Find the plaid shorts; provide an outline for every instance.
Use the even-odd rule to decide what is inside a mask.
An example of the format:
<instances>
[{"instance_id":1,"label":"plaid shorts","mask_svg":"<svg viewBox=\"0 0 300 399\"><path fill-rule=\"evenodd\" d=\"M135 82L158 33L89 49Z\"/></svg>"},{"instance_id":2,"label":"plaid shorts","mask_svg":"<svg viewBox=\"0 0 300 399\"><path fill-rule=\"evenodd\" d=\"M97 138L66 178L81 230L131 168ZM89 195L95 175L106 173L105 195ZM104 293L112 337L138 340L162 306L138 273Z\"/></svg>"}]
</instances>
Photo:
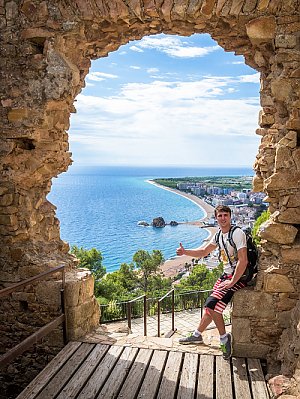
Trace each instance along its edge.
<instances>
[{"instance_id":1,"label":"plaid shorts","mask_svg":"<svg viewBox=\"0 0 300 399\"><path fill-rule=\"evenodd\" d=\"M213 310L218 313L222 314L224 310L232 298L235 292L244 287L248 284L239 280L234 286L228 289L220 289L219 287L220 283L227 280L232 278L232 275L228 275L224 273L216 282L210 295L207 299L204 305L205 309L209 309Z\"/></svg>"}]
</instances>

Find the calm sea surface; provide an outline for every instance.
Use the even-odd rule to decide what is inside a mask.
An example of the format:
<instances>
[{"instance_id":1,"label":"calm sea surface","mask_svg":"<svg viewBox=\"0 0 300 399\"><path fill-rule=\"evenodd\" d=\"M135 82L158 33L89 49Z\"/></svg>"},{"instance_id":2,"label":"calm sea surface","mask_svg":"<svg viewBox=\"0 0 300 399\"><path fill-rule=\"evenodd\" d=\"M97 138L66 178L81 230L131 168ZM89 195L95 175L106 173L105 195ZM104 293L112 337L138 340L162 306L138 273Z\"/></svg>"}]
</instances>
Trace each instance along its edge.
<instances>
[{"instance_id":1,"label":"calm sea surface","mask_svg":"<svg viewBox=\"0 0 300 399\"><path fill-rule=\"evenodd\" d=\"M165 259L175 256L175 251L180 241L187 247L199 246L208 235L207 231L197 227L188 225L168 226L162 229L156 229L152 227L141 227L137 225L138 221L144 220L151 224L153 217L162 216L167 223L173 220L180 222L196 220L204 216L204 211L193 202L183 197L150 184L145 180L160 177L168 177L240 175L253 175L252 168L144 168L122 167L90 167L80 168L70 167L69 171L54 179L51 191L47 198L57 207L57 215L60 221L61 237L71 245L75 245L89 249L94 247L101 251L104 259L103 263L108 272L117 270L122 262L130 263L136 250L143 249L150 251L158 249L163 252Z\"/></svg>"}]
</instances>

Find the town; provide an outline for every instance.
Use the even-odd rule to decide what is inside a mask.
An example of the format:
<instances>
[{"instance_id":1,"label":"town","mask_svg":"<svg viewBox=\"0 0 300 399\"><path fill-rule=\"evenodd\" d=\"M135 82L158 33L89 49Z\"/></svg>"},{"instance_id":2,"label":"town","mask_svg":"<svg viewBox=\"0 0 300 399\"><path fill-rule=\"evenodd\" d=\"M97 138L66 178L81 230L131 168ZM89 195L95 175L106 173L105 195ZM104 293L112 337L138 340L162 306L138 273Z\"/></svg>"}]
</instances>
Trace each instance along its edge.
<instances>
[{"instance_id":1,"label":"town","mask_svg":"<svg viewBox=\"0 0 300 399\"><path fill-rule=\"evenodd\" d=\"M214 207L218 205L228 205L232 210L232 222L244 228L252 228L256 219L262 212L268 208L268 203L264 202L265 194L261 192L253 192L251 188L252 176L234 176L226 177L222 176L220 177L205 177L193 178L189 177L177 179L155 179L155 182L164 186L195 195ZM205 221L206 226L215 226L217 221L212 217Z\"/></svg>"}]
</instances>

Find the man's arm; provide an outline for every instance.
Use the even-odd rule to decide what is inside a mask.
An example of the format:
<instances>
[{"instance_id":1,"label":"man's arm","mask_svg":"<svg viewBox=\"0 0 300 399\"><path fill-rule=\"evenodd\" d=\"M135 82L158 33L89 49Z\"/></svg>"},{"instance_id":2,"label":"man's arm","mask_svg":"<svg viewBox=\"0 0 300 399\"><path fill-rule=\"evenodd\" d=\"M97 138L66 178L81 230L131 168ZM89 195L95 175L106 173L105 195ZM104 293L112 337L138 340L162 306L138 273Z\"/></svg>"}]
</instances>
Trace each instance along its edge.
<instances>
[{"instance_id":1,"label":"man's arm","mask_svg":"<svg viewBox=\"0 0 300 399\"><path fill-rule=\"evenodd\" d=\"M244 247L238 250L238 259L233 276L232 276L231 280L227 280L223 282L220 284L220 288L230 288L241 278L245 271L248 263L247 253L247 249L248 248Z\"/></svg>"},{"instance_id":2,"label":"man's arm","mask_svg":"<svg viewBox=\"0 0 300 399\"><path fill-rule=\"evenodd\" d=\"M185 255L198 258L202 258L212 252L217 246L211 243L209 243L203 247L202 247L198 249L185 249L180 242L180 246L176 251L177 255L181 256L184 255Z\"/></svg>"}]
</instances>

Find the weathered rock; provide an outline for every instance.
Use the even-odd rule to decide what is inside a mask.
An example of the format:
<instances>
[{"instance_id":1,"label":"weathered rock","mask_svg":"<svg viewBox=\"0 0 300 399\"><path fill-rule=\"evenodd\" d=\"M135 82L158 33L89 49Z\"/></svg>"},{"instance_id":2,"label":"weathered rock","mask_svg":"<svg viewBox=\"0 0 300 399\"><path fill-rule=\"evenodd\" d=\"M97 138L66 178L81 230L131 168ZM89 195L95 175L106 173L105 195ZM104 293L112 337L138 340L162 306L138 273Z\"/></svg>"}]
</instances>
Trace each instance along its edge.
<instances>
[{"instance_id":1,"label":"weathered rock","mask_svg":"<svg viewBox=\"0 0 300 399\"><path fill-rule=\"evenodd\" d=\"M283 275L277 274L269 274L265 276L265 292L274 293L286 293L295 292L295 288L288 278L288 277Z\"/></svg>"},{"instance_id":2,"label":"weathered rock","mask_svg":"<svg viewBox=\"0 0 300 399\"><path fill-rule=\"evenodd\" d=\"M281 244L292 244L294 241L298 232L297 228L291 225L287 224L274 222L273 220L269 219L268 221L261 225L259 232L260 237L269 241Z\"/></svg>"},{"instance_id":3,"label":"weathered rock","mask_svg":"<svg viewBox=\"0 0 300 399\"><path fill-rule=\"evenodd\" d=\"M166 226L165 219L164 221L163 217L156 217L158 218L154 218L152 222L152 226L154 227L161 228Z\"/></svg>"},{"instance_id":4,"label":"weathered rock","mask_svg":"<svg viewBox=\"0 0 300 399\"><path fill-rule=\"evenodd\" d=\"M68 254L68 245L60 239L59 224L55 216L55 209L44 200L51 189L51 178L67 170L72 161L68 150L69 113L74 112L74 99L84 86L84 80L93 59L106 56L121 45L151 34L164 33L188 35L198 32L209 33L224 49L244 56L245 62L261 74L261 111L257 133L262 137L254 167L256 172L253 184L255 191L264 191L269 200L273 223L265 230L260 261L260 269L255 290L238 292L234 300L233 330L239 325L248 330L239 335L235 334L235 351L242 356L268 357L268 368L276 367L280 359L282 371L296 375L300 384L299 346L299 335L295 320L299 320L299 315L291 306L298 310L299 298L296 292L279 292L290 288L288 281L297 289L300 283L300 249L295 232L300 222L300 150L299 146L300 114L299 88L300 84L299 29L299 0L204 0L126 1L116 0L91 2L82 0L62 2L24 0L0 2L1 55L0 68L3 81L1 85L0 152L1 159L0 216L0 283L8 284L63 263L72 271L78 263ZM99 313L92 292L92 280L75 274L67 276L67 299L70 303L70 336L77 337L84 334L99 323ZM47 290L39 286L36 290L40 308L35 313L38 325L40 309L47 317L46 304L55 307L57 303L52 293L47 300ZM20 294L19 300L26 306L34 307L33 296ZM266 272L272 264L284 272L278 277L279 272ZM19 382L27 374L19 372L17 378ZM2 335L0 344L7 345ZM280 345L278 335L283 331ZM17 333L11 340L17 342Z\"/></svg>"}]
</instances>

